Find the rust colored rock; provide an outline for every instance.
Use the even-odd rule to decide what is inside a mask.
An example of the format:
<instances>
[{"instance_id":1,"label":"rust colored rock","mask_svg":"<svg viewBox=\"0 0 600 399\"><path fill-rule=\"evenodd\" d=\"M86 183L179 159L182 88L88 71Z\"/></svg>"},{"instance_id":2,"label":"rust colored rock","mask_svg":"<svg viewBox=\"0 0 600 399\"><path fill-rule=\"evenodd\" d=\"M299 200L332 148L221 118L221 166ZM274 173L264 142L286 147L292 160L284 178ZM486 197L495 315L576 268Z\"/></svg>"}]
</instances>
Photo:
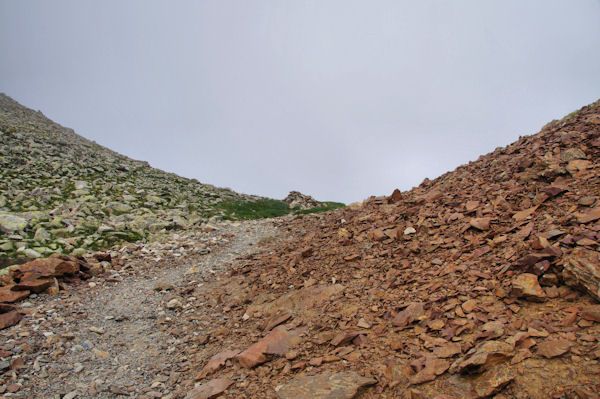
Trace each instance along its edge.
<instances>
[{"instance_id":1,"label":"rust colored rock","mask_svg":"<svg viewBox=\"0 0 600 399\"><path fill-rule=\"evenodd\" d=\"M79 264L75 261L62 259L58 257L48 257L50 258L37 259L19 266L14 269L14 273L22 274L25 279L41 277L58 277L66 275L73 275L79 271Z\"/></svg>"},{"instance_id":2,"label":"rust colored rock","mask_svg":"<svg viewBox=\"0 0 600 399\"><path fill-rule=\"evenodd\" d=\"M405 326L425 316L424 304L421 302L414 302L410 304L406 308L395 316L392 322L394 326Z\"/></svg>"},{"instance_id":3,"label":"rust colored rock","mask_svg":"<svg viewBox=\"0 0 600 399\"><path fill-rule=\"evenodd\" d=\"M471 399L480 399L489 398L499 393L515 379L515 373L511 368L504 365L498 365L480 375L475 377L469 376L453 376L448 382L458 388L462 395L460 397ZM467 396L463 394L468 393Z\"/></svg>"},{"instance_id":4,"label":"rust colored rock","mask_svg":"<svg viewBox=\"0 0 600 399\"><path fill-rule=\"evenodd\" d=\"M339 334L331 340L331 344L334 346L343 346L349 344L356 337L360 335L360 332L354 331L347 331Z\"/></svg>"},{"instance_id":5,"label":"rust colored rock","mask_svg":"<svg viewBox=\"0 0 600 399\"><path fill-rule=\"evenodd\" d=\"M388 203L394 203L400 201L402 198L402 194L400 190L396 189L395 189L391 195L392 196L388 197Z\"/></svg>"},{"instance_id":6,"label":"rust colored rock","mask_svg":"<svg viewBox=\"0 0 600 399\"><path fill-rule=\"evenodd\" d=\"M417 373L409 378L410 384L415 385L434 380L437 376L442 374L447 371L450 365L450 362L446 360L430 357L425 360L425 367Z\"/></svg>"},{"instance_id":7,"label":"rust colored rock","mask_svg":"<svg viewBox=\"0 0 600 399\"><path fill-rule=\"evenodd\" d=\"M542 343L538 344L538 348L537 353L547 358L551 358L555 357L560 356L566 353L570 350L571 344L568 340L564 339L558 339L554 340L547 340Z\"/></svg>"},{"instance_id":8,"label":"rust colored rock","mask_svg":"<svg viewBox=\"0 0 600 399\"><path fill-rule=\"evenodd\" d=\"M584 288L583 289L596 299L600 301L600 253L590 250L580 248L576 248L568 258L564 264L564 269L569 273L562 273L567 276L566 283L571 286Z\"/></svg>"},{"instance_id":9,"label":"rust colored rock","mask_svg":"<svg viewBox=\"0 0 600 399\"><path fill-rule=\"evenodd\" d=\"M489 369L495 365L506 361L512 355L513 347L509 344L505 342L492 340L484 342L472 349L464 356L453 363L450 369L452 373L470 374L483 372L484 370Z\"/></svg>"},{"instance_id":10,"label":"rust colored rock","mask_svg":"<svg viewBox=\"0 0 600 399\"><path fill-rule=\"evenodd\" d=\"M301 250L301 256L304 258L310 257L313 253L313 248L311 247L306 247Z\"/></svg>"},{"instance_id":11,"label":"rust colored rock","mask_svg":"<svg viewBox=\"0 0 600 399\"><path fill-rule=\"evenodd\" d=\"M522 297L529 300L537 302L541 302L546 299L546 295L544 291L541 287L535 274L524 273L519 275L513 280L512 285L512 290L511 295L518 297Z\"/></svg>"},{"instance_id":12,"label":"rust colored rock","mask_svg":"<svg viewBox=\"0 0 600 399\"><path fill-rule=\"evenodd\" d=\"M490 226L490 223L491 219L489 218L472 218L469 222L470 226L482 231L489 230Z\"/></svg>"},{"instance_id":13,"label":"rust colored rock","mask_svg":"<svg viewBox=\"0 0 600 399\"><path fill-rule=\"evenodd\" d=\"M283 356L294 346L301 342L301 338L295 334L287 331L282 325L274 329L265 337L242 352L238 354L235 358L243 367L250 368L254 367L257 365L264 363L270 359L270 355L276 355Z\"/></svg>"},{"instance_id":14,"label":"rust colored rock","mask_svg":"<svg viewBox=\"0 0 600 399\"><path fill-rule=\"evenodd\" d=\"M342 372L340 373L327 373L310 376L302 376L293 379L281 387L277 393L278 399L349 399L353 398L361 387L376 384L376 379L361 376L354 372Z\"/></svg>"},{"instance_id":15,"label":"rust colored rock","mask_svg":"<svg viewBox=\"0 0 600 399\"><path fill-rule=\"evenodd\" d=\"M456 355L461 353L461 348L460 344L456 343L449 343L442 346L434 348L433 351L434 355L435 355L440 358L448 358Z\"/></svg>"},{"instance_id":16,"label":"rust colored rock","mask_svg":"<svg viewBox=\"0 0 600 399\"><path fill-rule=\"evenodd\" d=\"M578 223L582 224L586 224L593 221L600 219L600 207L596 207L592 209L589 212L576 214L577 220Z\"/></svg>"},{"instance_id":17,"label":"rust colored rock","mask_svg":"<svg viewBox=\"0 0 600 399\"><path fill-rule=\"evenodd\" d=\"M598 322L600 323L600 305L593 305L587 307L582 310L581 314L582 318L586 319L587 320Z\"/></svg>"},{"instance_id":18,"label":"rust colored rock","mask_svg":"<svg viewBox=\"0 0 600 399\"><path fill-rule=\"evenodd\" d=\"M342 292L343 288L339 283L332 285L322 285L303 288L299 290L293 290L288 293L283 295L274 301L265 303L257 303L250 306L247 311L250 314L257 312L265 314L273 314L286 311L291 313L298 312L314 307L327 301L336 295Z\"/></svg>"},{"instance_id":19,"label":"rust colored rock","mask_svg":"<svg viewBox=\"0 0 600 399\"><path fill-rule=\"evenodd\" d=\"M284 310L274 314L274 315L269 318L265 324L265 326L264 330L269 331L288 320L292 317L291 313L285 310Z\"/></svg>"},{"instance_id":20,"label":"rust colored rock","mask_svg":"<svg viewBox=\"0 0 600 399\"><path fill-rule=\"evenodd\" d=\"M520 221L526 219L534 214L537 209L539 205L533 207L517 212L513 215L513 219L517 220L515 221Z\"/></svg>"},{"instance_id":21,"label":"rust colored rock","mask_svg":"<svg viewBox=\"0 0 600 399\"><path fill-rule=\"evenodd\" d=\"M10 290L17 291L30 291L36 293L40 293L44 291L53 285L55 281L54 278L38 278L36 279L31 279L23 280L13 286Z\"/></svg>"},{"instance_id":22,"label":"rust colored rock","mask_svg":"<svg viewBox=\"0 0 600 399\"><path fill-rule=\"evenodd\" d=\"M225 391L229 386L233 384L233 381L227 378L218 378L210 381L195 388L186 395L184 399L210 399L215 398Z\"/></svg>"},{"instance_id":23,"label":"rust colored rock","mask_svg":"<svg viewBox=\"0 0 600 399\"><path fill-rule=\"evenodd\" d=\"M196 377L195 379L201 379L215 372L225 365L226 361L235 357L240 351L236 351L229 350L227 351L221 352L213 356Z\"/></svg>"},{"instance_id":24,"label":"rust colored rock","mask_svg":"<svg viewBox=\"0 0 600 399\"><path fill-rule=\"evenodd\" d=\"M503 366L498 366L483 374L472 383L472 388L476 395L474 398L488 398L498 393L508 385L508 384L515 379L515 374L510 367Z\"/></svg>"},{"instance_id":25,"label":"rust colored rock","mask_svg":"<svg viewBox=\"0 0 600 399\"><path fill-rule=\"evenodd\" d=\"M22 315L17 311L13 310L5 313L0 313L0 330L10 327L17 324L22 319Z\"/></svg>"},{"instance_id":26,"label":"rust colored rock","mask_svg":"<svg viewBox=\"0 0 600 399\"><path fill-rule=\"evenodd\" d=\"M31 291L12 291L12 286L6 286L4 287L0 287L0 302L5 303L11 303L16 302L29 296Z\"/></svg>"},{"instance_id":27,"label":"rust colored rock","mask_svg":"<svg viewBox=\"0 0 600 399\"><path fill-rule=\"evenodd\" d=\"M371 232L374 241L381 241L385 240L387 236L384 233L381 229L376 229Z\"/></svg>"}]
</instances>

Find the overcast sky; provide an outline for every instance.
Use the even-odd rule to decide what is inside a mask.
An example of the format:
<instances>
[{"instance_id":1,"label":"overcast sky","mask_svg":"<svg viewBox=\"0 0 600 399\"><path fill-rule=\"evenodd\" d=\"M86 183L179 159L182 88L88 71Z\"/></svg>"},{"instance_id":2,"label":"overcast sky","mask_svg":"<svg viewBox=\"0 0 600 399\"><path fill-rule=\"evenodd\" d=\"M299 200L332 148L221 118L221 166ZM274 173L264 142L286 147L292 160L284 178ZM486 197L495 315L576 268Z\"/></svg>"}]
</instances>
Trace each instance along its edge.
<instances>
[{"instance_id":1,"label":"overcast sky","mask_svg":"<svg viewBox=\"0 0 600 399\"><path fill-rule=\"evenodd\" d=\"M148 161L155 167L242 192L282 198L291 190L299 190L323 200L350 202L418 185L425 177L433 178L527 134L538 132L542 125L600 98L600 0L521 1L326 1L148 1L55 1L0 0L0 91L90 139L133 158Z\"/></svg>"}]
</instances>

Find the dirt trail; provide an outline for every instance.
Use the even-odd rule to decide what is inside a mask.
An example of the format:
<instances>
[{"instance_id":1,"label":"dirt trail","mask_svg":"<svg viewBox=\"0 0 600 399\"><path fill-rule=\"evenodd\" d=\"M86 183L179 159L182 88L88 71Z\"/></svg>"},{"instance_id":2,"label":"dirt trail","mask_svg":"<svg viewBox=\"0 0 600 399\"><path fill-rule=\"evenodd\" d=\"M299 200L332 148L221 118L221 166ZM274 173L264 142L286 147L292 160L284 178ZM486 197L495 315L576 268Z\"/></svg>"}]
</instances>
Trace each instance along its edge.
<instances>
[{"instance_id":1,"label":"dirt trail","mask_svg":"<svg viewBox=\"0 0 600 399\"><path fill-rule=\"evenodd\" d=\"M257 250L256 243L278 234L271 221L250 221L219 224L217 231L184 237L175 235L160 245L140 248L128 255L126 250L122 255L123 268L106 277L99 277L68 288L73 291L55 296L42 295L22 305L32 313L20 325L0 332L2 358L10 358L11 362L4 362L5 367L13 367L12 379L0 386L0 392L7 397L20 398L111 398L127 397L148 398L178 398L184 393L173 391L186 369L176 365L181 361L181 354L177 348L186 337L168 330L169 324L179 317L185 317L198 311L201 300L193 296L193 290L211 281L237 261ZM193 337L202 333L202 327L198 325L198 331L189 332ZM197 251L197 246L209 248Z\"/></svg>"}]
</instances>

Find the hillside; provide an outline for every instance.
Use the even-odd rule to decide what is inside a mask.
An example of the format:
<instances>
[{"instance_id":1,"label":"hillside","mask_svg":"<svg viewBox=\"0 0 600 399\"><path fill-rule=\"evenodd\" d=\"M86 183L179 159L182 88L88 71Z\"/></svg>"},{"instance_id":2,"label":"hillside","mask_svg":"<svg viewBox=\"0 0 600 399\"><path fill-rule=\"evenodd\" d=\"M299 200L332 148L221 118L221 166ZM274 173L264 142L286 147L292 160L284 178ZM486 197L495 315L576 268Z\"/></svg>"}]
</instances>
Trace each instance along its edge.
<instances>
[{"instance_id":1,"label":"hillside","mask_svg":"<svg viewBox=\"0 0 600 399\"><path fill-rule=\"evenodd\" d=\"M0 94L0 257L37 257L57 252L81 254L90 249L102 249L123 241L136 241L165 230L198 227L212 216L227 215L231 218L237 218L227 212L227 206L261 199L185 178L150 167L148 163L131 159L77 135L73 130L63 127L44 116L19 104L4 94Z\"/></svg>"},{"instance_id":2,"label":"hillside","mask_svg":"<svg viewBox=\"0 0 600 399\"><path fill-rule=\"evenodd\" d=\"M209 399L214 398L331 399L371 398L446 399L514 398L521 399L596 399L600 391L600 100L544 127L540 131L405 192L398 191L323 213L300 213L286 218L215 222L215 228L166 234L156 241L115 247L86 257L58 255L11 267L0 279L0 393L12 397ZM288 199L292 203L303 196L293 192ZM30 200L21 192L20 203Z\"/></svg>"},{"instance_id":3,"label":"hillside","mask_svg":"<svg viewBox=\"0 0 600 399\"><path fill-rule=\"evenodd\" d=\"M390 197L372 197L361 204L320 216L299 218L279 225L288 235L260 255L251 257L231 274L231 281L203 291L205 296L218 295L219 302L213 304L213 312L228 312L223 324L202 333L215 338L195 355L203 361L188 361L191 370L203 370L195 379L206 384L212 377L234 381L225 397L312 398L597 398L600 391L600 251L600 101L557 121L551 122L535 135L526 137L406 192L395 191ZM182 321L177 328L192 328L190 323ZM195 344L193 339L179 349Z\"/></svg>"}]
</instances>

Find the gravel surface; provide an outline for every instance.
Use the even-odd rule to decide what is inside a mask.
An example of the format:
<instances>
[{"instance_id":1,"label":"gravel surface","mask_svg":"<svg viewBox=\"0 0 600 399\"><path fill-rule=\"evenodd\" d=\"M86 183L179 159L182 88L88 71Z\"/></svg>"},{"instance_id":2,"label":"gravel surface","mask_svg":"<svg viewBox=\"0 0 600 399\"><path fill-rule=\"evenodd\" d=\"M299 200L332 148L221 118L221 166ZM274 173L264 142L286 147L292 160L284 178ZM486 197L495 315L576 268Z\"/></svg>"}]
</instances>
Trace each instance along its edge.
<instances>
[{"instance_id":1,"label":"gravel surface","mask_svg":"<svg viewBox=\"0 0 600 399\"><path fill-rule=\"evenodd\" d=\"M218 223L215 231L171 235L163 241L139 247L129 246L113 254L113 268L108 274L67 286L66 290L55 296L45 295L35 296L22 305L31 314L19 325L0 332L0 356L12 370L5 373L0 383L0 393L9 398L176 398L185 396L184 390L176 388L186 367L177 366L182 360L179 348L185 338L169 327L176 324L176 318L196 313L203 299L194 297L194 290L217 279L235 263L257 251L262 243L273 239L277 232L271 220ZM200 326L197 330L189 333L196 338L202 332ZM210 317L209 313L204 312L204 317Z\"/></svg>"}]
</instances>

